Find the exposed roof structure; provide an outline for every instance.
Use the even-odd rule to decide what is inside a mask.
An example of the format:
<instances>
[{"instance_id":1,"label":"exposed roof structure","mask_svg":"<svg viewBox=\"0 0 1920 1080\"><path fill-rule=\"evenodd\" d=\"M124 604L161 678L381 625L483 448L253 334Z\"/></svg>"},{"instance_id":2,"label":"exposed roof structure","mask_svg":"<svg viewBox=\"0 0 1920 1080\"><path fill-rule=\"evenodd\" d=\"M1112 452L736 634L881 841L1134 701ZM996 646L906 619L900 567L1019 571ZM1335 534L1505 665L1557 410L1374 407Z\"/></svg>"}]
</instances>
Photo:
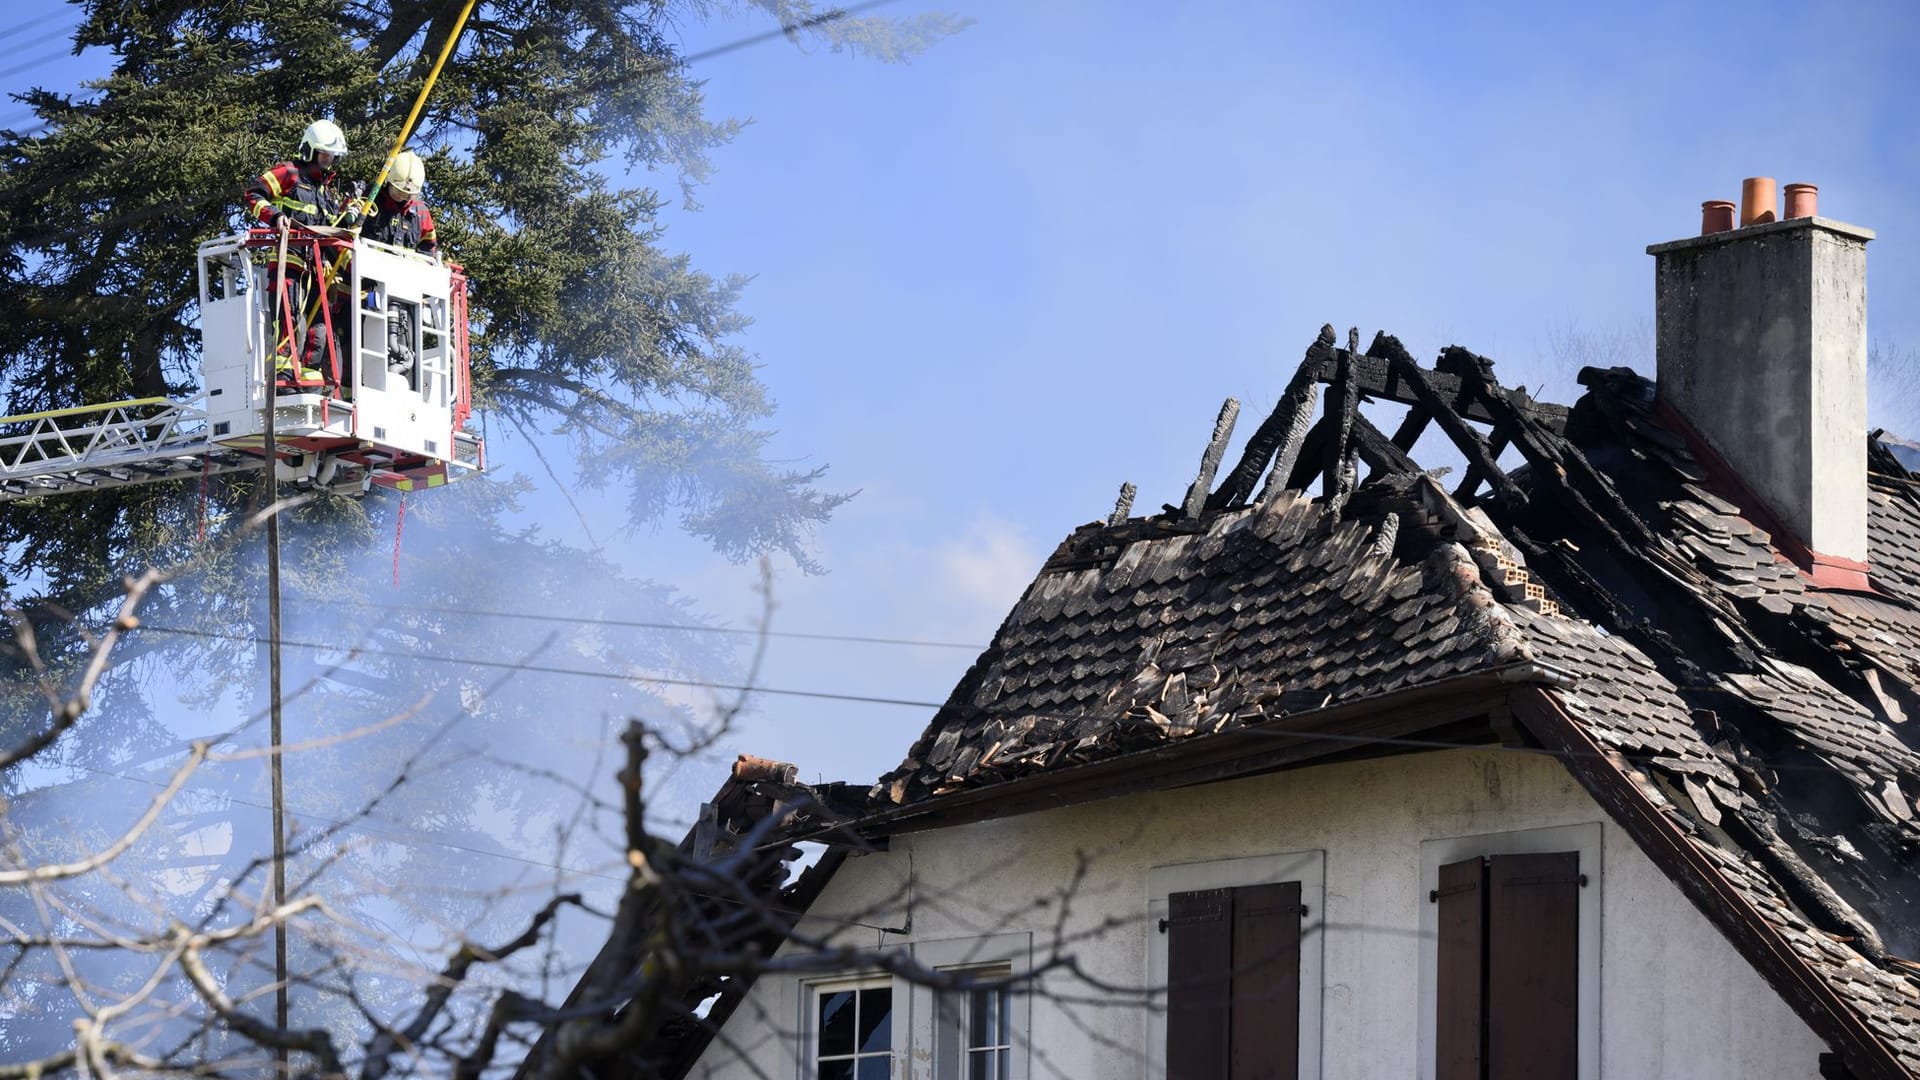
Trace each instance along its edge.
<instances>
[{"instance_id":1,"label":"exposed roof structure","mask_svg":"<svg viewBox=\"0 0 1920 1080\"><path fill-rule=\"evenodd\" d=\"M1128 517L1129 489L1110 520L1078 528L1058 549L902 763L874 787L874 830L920 828L1149 786L1169 786L1353 755L1497 741L1554 752L1829 1043L1855 1076L1920 1075L1920 877L1912 869L1920 843L1920 754L1908 715L1920 701L1920 483L1879 443L1872 450L1871 591L1819 589L1791 559L1795 546L1761 527L1767 515L1678 416L1657 405L1651 382L1625 369L1582 371L1588 391L1571 411L1539 404L1496 383L1489 360L1455 347L1425 370L1390 336L1340 349L1327 327L1239 463L1213 486L1235 407L1229 402L1184 504L1145 518ZM1452 492L1406 457L1427 424L1440 425L1470 465ZM1406 420L1388 437L1356 408L1362 398L1408 404ZM1485 707L1496 691L1519 703L1509 718ZM1450 712L1432 704L1443 691L1472 703ZM1525 463L1507 471L1497 461L1510 446ZM1313 419L1319 385L1328 385L1324 414Z\"/></svg>"},{"instance_id":2,"label":"exposed roof structure","mask_svg":"<svg viewBox=\"0 0 1920 1080\"><path fill-rule=\"evenodd\" d=\"M726 972L691 961L701 955L770 957L843 863L849 848L835 845L806 865L786 837L812 831L858 812L860 795L841 784L810 786L797 782L795 765L742 755L678 847L649 853L647 859L665 869L650 885L637 878L624 894L604 947L590 963L562 1006L558 1027L544 1032L515 1072L516 1077L560 1075L684 1076L714 1033L741 1000L753 977L730 978ZM648 967L644 961L663 936L688 954L689 963Z\"/></svg>"},{"instance_id":3,"label":"exposed roof structure","mask_svg":"<svg viewBox=\"0 0 1920 1080\"><path fill-rule=\"evenodd\" d=\"M1920 478L1900 464L1906 445L1870 439L1870 589L1821 588L1811 561L1644 378L1625 369L1584 369L1585 395L1569 410L1499 386L1488 359L1454 347L1423 369L1392 336L1341 348L1326 327L1236 465L1215 483L1238 406L1227 403L1187 497L1155 515L1131 517L1131 485L1109 519L1075 529L1054 554L902 762L835 828L870 838L1081 801L1361 756L1483 744L1554 755L1831 1048L1831 1076L1920 1076L1920 877L1911 869L1920 846L1920 739L1908 718L1920 705ZM1469 466L1452 490L1407 456L1429 424L1442 429ZM1364 400L1408 407L1390 436L1358 408ZM716 1025L704 1025L679 1049L673 1060L690 1065ZM723 987L716 1014L747 992L750 975Z\"/></svg>"}]
</instances>

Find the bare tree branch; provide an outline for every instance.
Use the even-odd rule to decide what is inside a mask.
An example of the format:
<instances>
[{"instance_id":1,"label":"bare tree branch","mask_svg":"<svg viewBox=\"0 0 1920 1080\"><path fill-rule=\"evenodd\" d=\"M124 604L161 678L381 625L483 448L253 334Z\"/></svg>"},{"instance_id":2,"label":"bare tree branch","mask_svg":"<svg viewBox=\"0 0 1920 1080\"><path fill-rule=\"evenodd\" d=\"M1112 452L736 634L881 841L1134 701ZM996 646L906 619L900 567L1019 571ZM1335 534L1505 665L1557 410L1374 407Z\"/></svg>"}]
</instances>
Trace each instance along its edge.
<instances>
[{"instance_id":1,"label":"bare tree branch","mask_svg":"<svg viewBox=\"0 0 1920 1080\"><path fill-rule=\"evenodd\" d=\"M99 852L80 860L0 872L0 886L14 886L74 877L95 871L121 856L149 829L208 756L210 745L204 740L193 744L186 762L176 770L165 788L154 797L147 810L121 837Z\"/></svg>"},{"instance_id":2,"label":"bare tree branch","mask_svg":"<svg viewBox=\"0 0 1920 1080\"><path fill-rule=\"evenodd\" d=\"M18 612L7 613L14 623L16 639L40 681L43 693L47 696L52 716L50 725L18 746L0 751L0 770L40 754L69 730L89 708L95 686L108 667L108 659L122 635L138 626L136 611L148 592L167 577L159 570L149 570L138 578L125 581L126 596L107 630L94 645L89 659L73 692L64 698L47 678L30 622Z\"/></svg>"}]
</instances>

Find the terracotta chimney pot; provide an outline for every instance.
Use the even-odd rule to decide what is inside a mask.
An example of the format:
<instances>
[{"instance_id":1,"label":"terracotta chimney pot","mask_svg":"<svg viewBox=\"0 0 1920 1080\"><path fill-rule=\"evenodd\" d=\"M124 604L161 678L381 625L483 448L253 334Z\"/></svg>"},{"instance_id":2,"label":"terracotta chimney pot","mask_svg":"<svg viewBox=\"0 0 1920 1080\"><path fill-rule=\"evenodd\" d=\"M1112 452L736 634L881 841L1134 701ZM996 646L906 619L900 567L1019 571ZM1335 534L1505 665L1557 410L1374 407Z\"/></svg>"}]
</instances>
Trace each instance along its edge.
<instances>
[{"instance_id":1,"label":"terracotta chimney pot","mask_svg":"<svg viewBox=\"0 0 1920 1080\"><path fill-rule=\"evenodd\" d=\"M1735 203L1724 200L1711 200L1701 203L1702 215L1701 235L1708 235L1732 230L1735 226Z\"/></svg>"},{"instance_id":2,"label":"terracotta chimney pot","mask_svg":"<svg viewBox=\"0 0 1920 1080\"><path fill-rule=\"evenodd\" d=\"M1793 183L1785 186L1785 219L1809 218L1817 216L1817 201L1818 189L1816 185L1807 183Z\"/></svg>"},{"instance_id":3,"label":"terracotta chimney pot","mask_svg":"<svg viewBox=\"0 0 1920 1080\"><path fill-rule=\"evenodd\" d=\"M1778 219L1778 202L1776 181L1770 177L1753 177L1743 180L1741 210L1739 223L1741 227L1758 224L1774 222Z\"/></svg>"},{"instance_id":4,"label":"terracotta chimney pot","mask_svg":"<svg viewBox=\"0 0 1920 1080\"><path fill-rule=\"evenodd\" d=\"M743 782L764 781L792 784L797 776L797 766L742 753L738 755L732 771L734 778Z\"/></svg>"}]
</instances>

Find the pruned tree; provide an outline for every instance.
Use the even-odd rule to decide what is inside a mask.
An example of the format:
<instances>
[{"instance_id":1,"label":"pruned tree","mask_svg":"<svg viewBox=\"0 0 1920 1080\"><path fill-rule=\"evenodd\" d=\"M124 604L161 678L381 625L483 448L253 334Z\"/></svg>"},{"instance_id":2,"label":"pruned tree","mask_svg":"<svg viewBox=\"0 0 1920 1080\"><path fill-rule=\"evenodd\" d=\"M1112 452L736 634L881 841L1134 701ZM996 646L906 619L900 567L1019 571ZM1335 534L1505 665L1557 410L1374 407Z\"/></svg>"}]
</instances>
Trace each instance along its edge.
<instances>
[{"instance_id":1,"label":"pruned tree","mask_svg":"<svg viewBox=\"0 0 1920 1080\"><path fill-rule=\"evenodd\" d=\"M798 917L841 859L865 845L835 827L862 812L864 787L801 785L792 766L743 758L684 839L669 838L650 799L663 768L708 750L726 735L746 698L742 691L691 727L627 721L620 732L617 803L576 784L564 834L612 822L618 870L611 896L599 901L565 872L516 890L528 899L504 927L470 922L441 949L400 956L371 908L331 903L327 879L352 868L344 854L387 802L421 780L422 753L388 766L381 792L351 813L293 836L291 892L276 901L267 885L271 849L242 850L238 869L206 868L201 875L217 885L193 905L178 900L198 883L169 853L200 819L193 781L204 771L280 753L296 763L417 720L420 702L367 724L280 747L245 747L239 729L193 740L157 765L155 789L143 809L97 835L82 833L52 841L16 827L12 805L0 810L0 947L0 1001L11 1020L0 1040L0 1076L161 1074L244 1075L272 1068L277 1056L292 1074L313 1077L482 1076L516 1067L520 1076L660 1075L683 1063L686 1034L722 1024L726 1011L710 1011L726 987L767 973L834 972L860 963L948 993L990 988L1023 993L1050 972L1078 973L1073 948L1114 924L1068 932L1077 881L1064 883L1055 898L1060 928L1039 964L1015 977L935 970L903 954L874 953L859 931L901 899L893 895L825 924L802 925ZM84 721L98 675L138 627L141 603L178 574L150 572L127 582L119 611L90 639L94 659L71 684L45 674L36 736L0 749L9 767L25 766ZM303 1004L291 1024L274 1020L268 943L277 931L294 939L288 982ZM567 962L554 943L567 917L584 921L604 946L585 968ZM13 647L26 665L36 666L36 634L17 619ZM1151 997L1143 990L1101 987L1111 999ZM812 862L793 840L814 838Z\"/></svg>"}]
</instances>

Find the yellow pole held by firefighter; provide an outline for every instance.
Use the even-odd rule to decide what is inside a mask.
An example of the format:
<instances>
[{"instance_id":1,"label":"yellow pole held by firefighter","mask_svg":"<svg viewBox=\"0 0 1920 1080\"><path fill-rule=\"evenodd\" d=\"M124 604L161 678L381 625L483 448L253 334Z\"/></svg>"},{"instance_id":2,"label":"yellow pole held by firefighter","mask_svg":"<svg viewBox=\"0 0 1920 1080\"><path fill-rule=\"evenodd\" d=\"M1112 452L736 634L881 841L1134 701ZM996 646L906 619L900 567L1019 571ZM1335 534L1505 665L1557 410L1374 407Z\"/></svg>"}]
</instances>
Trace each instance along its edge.
<instances>
[{"instance_id":1,"label":"yellow pole held by firefighter","mask_svg":"<svg viewBox=\"0 0 1920 1080\"><path fill-rule=\"evenodd\" d=\"M466 1L402 127L365 199L360 205L361 217L351 229L357 235L373 207L374 200L385 181L397 156L403 150L444 65L450 57L478 0ZM323 271L316 294L307 315L309 323L317 313L346 260L348 252L343 250ZM354 208L352 202L333 219L334 226Z\"/></svg>"}]
</instances>

